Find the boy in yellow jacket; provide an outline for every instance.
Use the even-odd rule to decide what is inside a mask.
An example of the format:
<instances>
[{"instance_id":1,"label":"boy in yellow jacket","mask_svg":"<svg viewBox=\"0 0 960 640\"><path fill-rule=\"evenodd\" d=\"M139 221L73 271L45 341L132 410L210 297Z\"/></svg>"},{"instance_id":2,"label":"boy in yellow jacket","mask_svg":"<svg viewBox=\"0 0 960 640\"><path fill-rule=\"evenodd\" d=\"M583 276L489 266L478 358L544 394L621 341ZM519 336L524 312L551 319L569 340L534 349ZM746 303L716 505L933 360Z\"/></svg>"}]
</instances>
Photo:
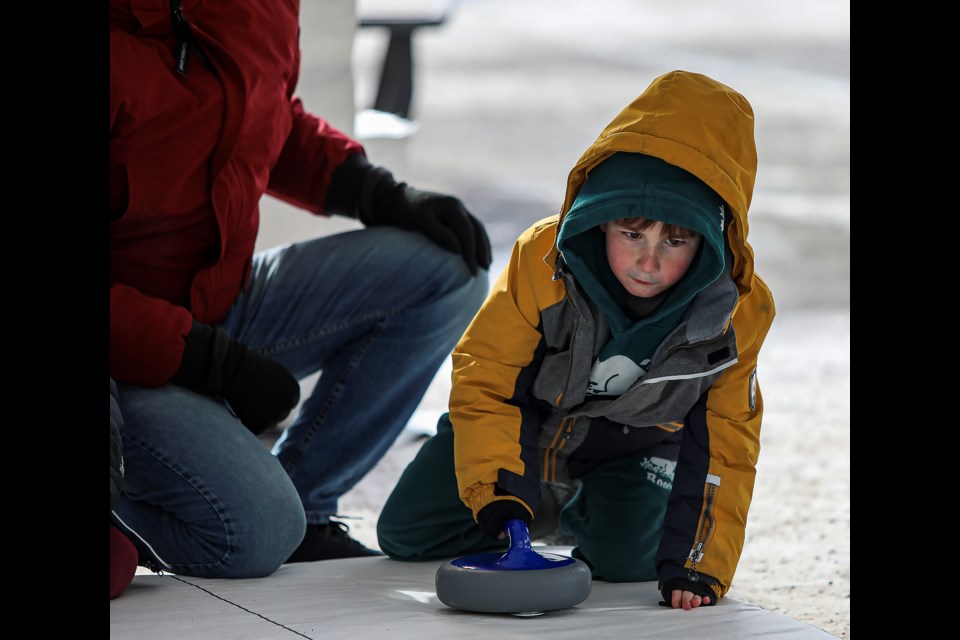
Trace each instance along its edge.
<instances>
[{"instance_id":1,"label":"boy in yellow jacket","mask_svg":"<svg viewBox=\"0 0 960 640\"><path fill-rule=\"evenodd\" d=\"M755 477L763 403L757 383L757 356L776 312L770 291L755 272L747 219L757 167L753 111L744 96L709 77L677 70L659 77L612 121L570 172L562 211L534 224L518 238L506 269L453 352L453 382L448 413L405 472L384 507L377 527L380 549L397 560L439 559L503 546L505 521L518 517L537 529L538 506L551 487L576 492L559 513L559 528L574 541L573 555L590 565L594 578L615 582L657 580L665 603L683 610L713 604L728 591L741 554Z\"/></svg>"}]
</instances>

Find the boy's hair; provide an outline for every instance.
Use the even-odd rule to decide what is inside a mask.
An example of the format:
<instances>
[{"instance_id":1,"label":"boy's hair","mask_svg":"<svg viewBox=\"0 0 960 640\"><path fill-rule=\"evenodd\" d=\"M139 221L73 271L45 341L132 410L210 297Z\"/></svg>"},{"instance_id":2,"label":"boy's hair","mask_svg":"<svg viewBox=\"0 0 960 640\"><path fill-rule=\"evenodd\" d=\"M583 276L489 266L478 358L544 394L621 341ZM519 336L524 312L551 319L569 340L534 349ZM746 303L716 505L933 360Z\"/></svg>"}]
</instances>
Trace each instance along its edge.
<instances>
[{"instance_id":1,"label":"boy's hair","mask_svg":"<svg viewBox=\"0 0 960 640\"><path fill-rule=\"evenodd\" d=\"M656 224L657 220L640 217L628 217L615 220L614 223L620 226L625 227L633 231L642 231ZM662 237L688 238L701 234L691 229L673 224L664 224L661 233Z\"/></svg>"}]
</instances>

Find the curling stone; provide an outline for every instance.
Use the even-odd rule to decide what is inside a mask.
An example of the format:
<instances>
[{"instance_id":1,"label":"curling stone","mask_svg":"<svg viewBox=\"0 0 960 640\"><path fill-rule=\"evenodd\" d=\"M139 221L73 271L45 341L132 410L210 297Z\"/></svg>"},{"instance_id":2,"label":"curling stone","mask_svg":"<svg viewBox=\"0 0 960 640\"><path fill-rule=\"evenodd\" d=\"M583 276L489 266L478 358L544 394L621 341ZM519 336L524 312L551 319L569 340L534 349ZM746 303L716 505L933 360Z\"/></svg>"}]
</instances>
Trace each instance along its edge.
<instances>
[{"instance_id":1,"label":"curling stone","mask_svg":"<svg viewBox=\"0 0 960 640\"><path fill-rule=\"evenodd\" d=\"M485 553L466 556L449 561L438 569L435 582L437 598L449 607L470 611L492 613L511 613L521 616L537 615L546 611L568 608L577 605L588 597L591 590L592 578L590 568L581 560L556 554L540 553L532 549L527 525L521 519L511 519L506 523L510 544L506 553Z\"/></svg>"}]
</instances>

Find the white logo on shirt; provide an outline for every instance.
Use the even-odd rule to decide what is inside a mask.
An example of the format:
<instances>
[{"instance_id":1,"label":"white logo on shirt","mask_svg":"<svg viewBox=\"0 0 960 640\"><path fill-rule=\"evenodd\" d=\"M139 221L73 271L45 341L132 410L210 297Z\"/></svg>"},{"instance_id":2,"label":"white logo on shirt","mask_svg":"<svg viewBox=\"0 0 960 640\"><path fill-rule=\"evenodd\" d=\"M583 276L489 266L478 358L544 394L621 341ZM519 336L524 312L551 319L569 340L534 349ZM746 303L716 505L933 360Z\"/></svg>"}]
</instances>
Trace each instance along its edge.
<instances>
[{"instance_id":1,"label":"white logo on shirt","mask_svg":"<svg viewBox=\"0 0 960 640\"><path fill-rule=\"evenodd\" d=\"M592 370L586 395L620 396L645 375L651 359L646 359L638 365L626 356L620 355L615 355L604 361L598 359Z\"/></svg>"},{"instance_id":2,"label":"white logo on shirt","mask_svg":"<svg viewBox=\"0 0 960 640\"><path fill-rule=\"evenodd\" d=\"M677 462L658 457L644 457L640 464L646 471L646 479L657 486L667 490L672 489L672 482L674 479Z\"/></svg>"}]
</instances>

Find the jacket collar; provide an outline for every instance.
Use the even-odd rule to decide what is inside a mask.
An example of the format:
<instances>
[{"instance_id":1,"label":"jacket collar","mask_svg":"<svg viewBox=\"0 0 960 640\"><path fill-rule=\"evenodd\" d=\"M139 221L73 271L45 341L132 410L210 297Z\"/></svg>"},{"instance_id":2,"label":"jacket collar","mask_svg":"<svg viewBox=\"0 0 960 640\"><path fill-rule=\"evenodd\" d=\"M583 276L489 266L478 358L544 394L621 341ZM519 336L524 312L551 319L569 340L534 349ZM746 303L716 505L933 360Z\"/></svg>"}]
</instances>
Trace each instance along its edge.
<instances>
[{"instance_id":1,"label":"jacket collar","mask_svg":"<svg viewBox=\"0 0 960 640\"><path fill-rule=\"evenodd\" d=\"M171 11L170 0L110 0L110 17L111 23L142 31L154 33L170 30L171 20ZM184 16L189 20L192 10L196 9L202 0L182 0Z\"/></svg>"}]
</instances>

